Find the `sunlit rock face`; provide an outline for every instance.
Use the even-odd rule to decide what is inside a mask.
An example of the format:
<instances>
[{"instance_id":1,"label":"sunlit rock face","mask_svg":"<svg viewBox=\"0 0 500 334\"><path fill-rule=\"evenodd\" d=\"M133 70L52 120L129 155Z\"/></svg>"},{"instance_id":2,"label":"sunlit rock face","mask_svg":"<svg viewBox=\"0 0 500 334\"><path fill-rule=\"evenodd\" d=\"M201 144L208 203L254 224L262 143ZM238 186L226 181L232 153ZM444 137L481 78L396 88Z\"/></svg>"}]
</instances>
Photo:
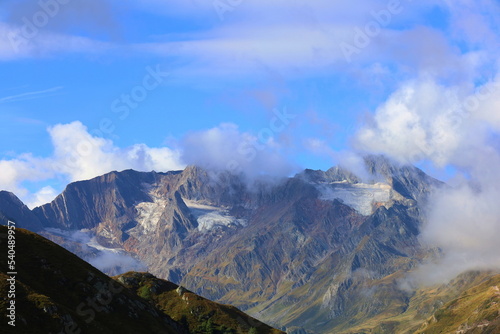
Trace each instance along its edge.
<instances>
[{"instance_id":1,"label":"sunlit rock face","mask_svg":"<svg viewBox=\"0 0 500 334\"><path fill-rule=\"evenodd\" d=\"M395 300L404 301L408 297L391 282L391 293L387 293L384 278L391 280L414 267L425 255L417 238L422 221L420 210L428 195L440 183L414 167L397 165L378 157L368 157L365 162L367 175L360 177L338 166L325 171L306 170L296 176L270 182L247 183L242 177L228 173L213 173L191 165L182 171L164 173L127 171L110 173L91 180L73 183L51 203L35 209L33 213L43 226L68 231L85 230L92 236L92 243L84 242L84 247L72 243L74 252L119 250L140 260L153 275L178 283L211 299L234 305L277 326L300 327L327 332L332 332L363 309L367 317L375 316ZM60 242L70 244L60 232ZM378 295L376 306L372 295Z\"/></svg>"}]
</instances>

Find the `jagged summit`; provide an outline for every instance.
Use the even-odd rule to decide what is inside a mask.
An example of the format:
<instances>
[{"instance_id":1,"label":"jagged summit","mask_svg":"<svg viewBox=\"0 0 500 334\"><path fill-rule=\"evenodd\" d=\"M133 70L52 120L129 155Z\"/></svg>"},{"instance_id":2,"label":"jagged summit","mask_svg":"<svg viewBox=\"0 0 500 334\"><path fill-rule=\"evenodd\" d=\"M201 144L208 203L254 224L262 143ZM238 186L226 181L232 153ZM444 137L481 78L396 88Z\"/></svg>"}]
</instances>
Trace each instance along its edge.
<instances>
[{"instance_id":1,"label":"jagged summit","mask_svg":"<svg viewBox=\"0 0 500 334\"><path fill-rule=\"evenodd\" d=\"M0 191L0 221L12 220L16 222L20 222L22 226L33 231L40 231L44 227L37 216L14 194L10 192L6 191Z\"/></svg>"},{"instance_id":2,"label":"jagged summit","mask_svg":"<svg viewBox=\"0 0 500 334\"><path fill-rule=\"evenodd\" d=\"M341 167L336 166L329 169L326 172L321 170L315 170L307 169L297 175L298 177L302 177L309 182L318 183L346 182L349 183L357 183L361 182L361 179L349 171Z\"/></svg>"}]
</instances>

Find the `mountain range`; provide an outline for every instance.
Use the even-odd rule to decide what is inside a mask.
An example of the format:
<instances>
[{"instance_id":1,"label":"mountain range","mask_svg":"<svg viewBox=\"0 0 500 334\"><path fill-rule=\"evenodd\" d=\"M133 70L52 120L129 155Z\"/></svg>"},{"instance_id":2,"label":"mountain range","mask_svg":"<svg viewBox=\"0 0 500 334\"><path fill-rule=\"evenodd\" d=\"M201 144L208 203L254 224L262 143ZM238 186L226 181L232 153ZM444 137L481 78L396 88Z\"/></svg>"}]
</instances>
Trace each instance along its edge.
<instances>
[{"instance_id":1,"label":"mountain range","mask_svg":"<svg viewBox=\"0 0 500 334\"><path fill-rule=\"evenodd\" d=\"M266 323L291 333L437 333L443 328L454 327L464 333L498 329L498 297L494 288L498 278L494 272L469 272L444 285L424 288L404 286L408 275L426 259L439 256L439 250L426 248L419 242L419 234L425 219L423 212L430 193L446 185L412 166L399 165L379 156L368 156L364 161L367 174L361 177L341 167L334 167L326 171L306 170L290 178L253 180L226 172L214 172L194 166L166 173L132 171L112 172L90 180L71 183L53 202L30 210L10 192L0 192L0 219L8 219L59 244L108 274L118 274L130 269L148 270L153 276L134 274L121 276L128 287L147 295L156 306L165 305L157 294L146 293L143 289L161 279L174 283L158 283L167 294L173 290L172 284L179 284L205 298L233 306ZM491 312L473 319L465 315L471 304L478 306L478 315L488 304ZM482 298L464 303L462 295L474 290L481 291ZM464 316L458 320L449 315L456 309L462 309Z\"/></svg>"}]
</instances>

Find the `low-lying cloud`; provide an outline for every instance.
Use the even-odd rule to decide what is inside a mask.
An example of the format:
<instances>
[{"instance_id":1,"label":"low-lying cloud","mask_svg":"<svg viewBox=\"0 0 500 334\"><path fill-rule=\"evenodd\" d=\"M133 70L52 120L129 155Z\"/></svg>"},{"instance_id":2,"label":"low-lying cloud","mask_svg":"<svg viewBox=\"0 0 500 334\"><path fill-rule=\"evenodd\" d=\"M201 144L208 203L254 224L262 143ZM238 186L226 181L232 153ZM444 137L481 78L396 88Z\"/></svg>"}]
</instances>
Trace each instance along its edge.
<instances>
[{"instance_id":1,"label":"low-lying cloud","mask_svg":"<svg viewBox=\"0 0 500 334\"><path fill-rule=\"evenodd\" d=\"M430 199L427 214L427 221L421 232L421 240L424 245L441 249L443 255L436 262L424 264L415 274L422 283L434 283L446 281L467 270L500 268L498 235L500 235L500 207L497 202L500 197L500 143L498 139L500 135L500 81L498 77L473 88L461 87L445 87L430 79L416 80L405 85L391 96L376 112L373 118L358 133L355 141L357 148L365 151L385 154L400 161L414 163L429 160L439 167L452 166L461 172L448 182L450 186L435 192Z\"/></svg>"},{"instance_id":2,"label":"low-lying cloud","mask_svg":"<svg viewBox=\"0 0 500 334\"><path fill-rule=\"evenodd\" d=\"M70 231L53 228L45 228L46 235L49 239L53 236L57 236L54 241L61 244L61 246L66 247L71 251L75 253L80 257L101 271L109 275L116 275L124 273L128 271L146 271L148 267L138 259L121 249L115 249L105 248L96 242L93 232L82 230L74 230ZM78 245L75 252L74 244Z\"/></svg>"},{"instance_id":3,"label":"low-lying cloud","mask_svg":"<svg viewBox=\"0 0 500 334\"><path fill-rule=\"evenodd\" d=\"M129 271L147 271L147 267L140 261L128 254L116 252L108 251L101 251L97 257L84 260L88 261L92 266L109 275L117 275L122 274Z\"/></svg>"},{"instance_id":4,"label":"low-lying cloud","mask_svg":"<svg viewBox=\"0 0 500 334\"><path fill-rule=\"evenodd\" d=\"M276 140L277 131L266 128L256 134L241 132L235 124L226 123L211 129L190 134L186 136L182 142L183 151L182 160L188 164L193 164L210 170L219 171L227 170L236 174L242 174L251 180L262 176L279 177L286 176L296 170L296 166L288 160L282 152L286 148Z\"/></svg>"}]
</instances>

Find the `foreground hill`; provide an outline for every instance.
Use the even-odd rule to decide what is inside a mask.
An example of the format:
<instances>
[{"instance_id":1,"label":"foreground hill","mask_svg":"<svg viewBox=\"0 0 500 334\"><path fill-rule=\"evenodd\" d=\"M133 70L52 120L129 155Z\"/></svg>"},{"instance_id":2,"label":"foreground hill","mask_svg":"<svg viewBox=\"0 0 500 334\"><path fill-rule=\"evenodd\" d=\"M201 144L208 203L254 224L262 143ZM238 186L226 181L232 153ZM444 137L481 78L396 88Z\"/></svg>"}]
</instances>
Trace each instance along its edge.
<instances>
[{"instance_id":1,"label":"foreground hill","mask_svg":"<svg viewBox=\"0 0 500 334\"><path fill-rule=\"evenodd\" d=\"M0 333L90 333L94 334L125 333L170 333L175 334L206 333L197 327L202 323L192 317L181 318L176 321L168 314L173 316L192 311L185 300L168 294L168 289L176 286L169 282L158 280L147 274L130 273L115 280L107 276L65 249L38 235L23 229L17 229L15 235L16 245L15 266L16 275L8 274L7 256L0 257L0 296L0 317L5 320L0 321ZM189 300L201 300L202 307L197 305L195 309L207 320L213 319L213 324L226 324L222 333L247 334L253 327L265 329L262 333L282 333L267 326L233 308L211 302L186 291L184 298L189 295ZM8 308L10 301L7 294L15 290L15 327L8 325ZM159 288L158 293L167 293L161 296L160 309L153 304L150 297L155 289L143 290L149 282L154 282ZM0 241L2 254L7 254L7 227L0 226ZM137 289L130 289L119 282L124 282L130 286L131 282L136 282L131 277L144 277L143 283L137 296ZM15 279L15 286L8 280L12 275Z\"/></svg>"},{"instance_id":2,"label":"foreground hill","mask_svg":"<svg viewBox=\"0 0 500 334\"><path fill-rule=\"evenodd\" d=\"M408 307L404 312L391 314L389 313L370 319L359 326L354 326L338 332L340 334L357 334L362 333L385 334L429 334L446 333L461 334L484 333L500 333L500 294L497 290L500 280L499 272L486 272L470 271L462 274L445 284L421 288L412 293L407 303Z\"/></svg>"},{"instance_id":3,"label":"foreground hill","mask_svg":"<svg viewBox=\"0 0 500 334\"><path fill-rule=\"evenodd\" d=\"M282 332L264 324L249 316L232 306L215 303L199 296L189 291L182 287L167 281L159 279L150 274L146 273L129 272L114 278L145 299L151 301L160 310L175 320L186 325L191 333L212 333L217 334L244 333L249 332L263 334L278 334Z\"/></svg>"},{"instance_id":4,"label":"foreground hill","mask_svg":"<svg viewBox=\"0 0 500 334\"><path fill-rule=\"evenodd\" d=\"M500 333L500 275L494 275L461 293L459 297L452 300L446 304L436 312L425 322L417 332L419 334L456 333L464 334L468 333L472 334L477 333Z\"/></svg>"}]
</instances>

